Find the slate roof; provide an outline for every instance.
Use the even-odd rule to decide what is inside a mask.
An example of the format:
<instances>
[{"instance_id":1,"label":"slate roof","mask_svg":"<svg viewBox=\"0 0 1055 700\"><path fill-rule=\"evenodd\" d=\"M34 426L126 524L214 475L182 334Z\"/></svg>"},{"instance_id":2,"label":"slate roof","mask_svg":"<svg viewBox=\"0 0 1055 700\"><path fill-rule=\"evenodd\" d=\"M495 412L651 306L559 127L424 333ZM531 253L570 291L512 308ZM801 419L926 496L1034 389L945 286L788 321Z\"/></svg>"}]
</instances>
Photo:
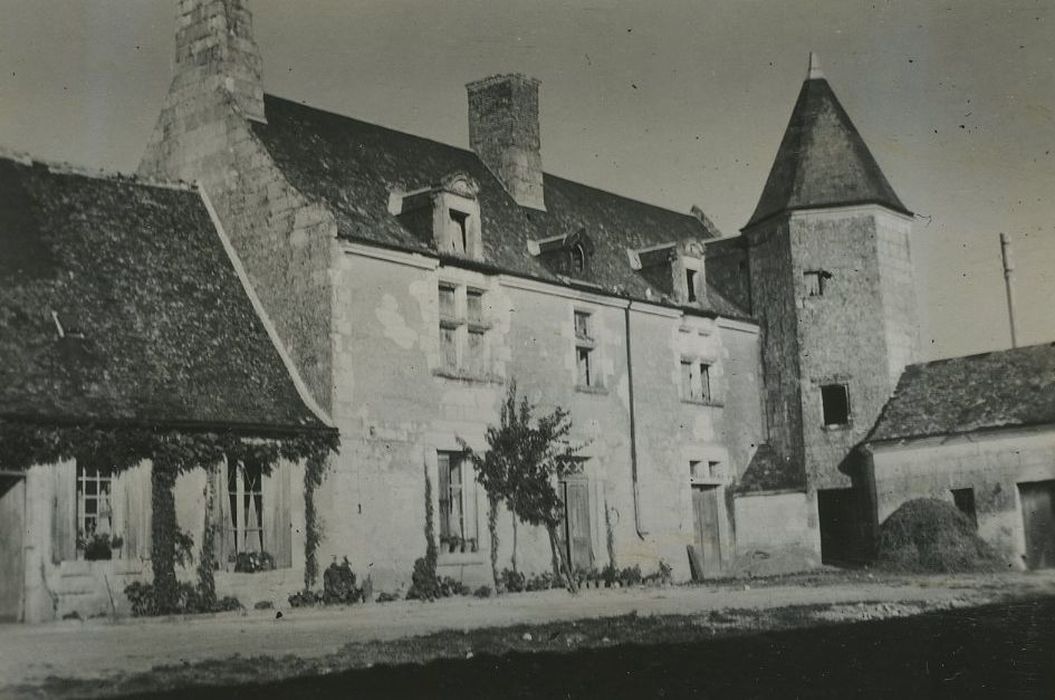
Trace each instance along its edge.
<instances>
[{"instance_id":1,"label":"slate roof","mask_svg":"<svg viewBox=\"0 0 1055 700\"><path fill-rule=\"evenodd\" d=\"M779 213L799 209L870 203L879 204L901 213L911 214L896 194L824 77L806 79L802 87L758 204L748 223L748 227Z\"/></svg>"},{"instance_id":2,"label":"slate roof","mask_svg":"<svg viewBox=\"0 0 1055 700\"><path fill-rule=\"evenodd\" d=\"M905 369L894 392L865 442L870 443L920 437L958 434L987 429L1055 423L1055 343L1051 343L912 365Z\"/></svg>"},{"instance_id":3,"label":"slate roof","mask_svg":"<svg viewBox=\"0 0 1055 700\"><path fill-rule=\"evenodd\" d=\"M322 428L322 422L306 407L238 278L199 193L189 188L148 185L130 178L90 176L40 164L0 157L0 418L57 422L87 422L293 430ZM61 338L53 312L65 331Z\"/></svg>"},{"instance_id":4,"label":"slate roof","mask_svg":"<svg viewBox=\"0 0 1055 700\"><path fill-rule=\"evenodd\" d=\"M805 484L804 471L788 459L782 458L770 444L762 443L757 448L736 487L737 493L753 493L804 488Z\"/></svg>"},{"instance_id":5,"label":"slate roof","mask_svg":"<svg viewBox=\"0 0 1055 700\"><path fill-rule=\"evenodd\" d=\"M546 174L544 180L545 212L518 206L483 162L471 151L306 106L266 94L265 101L267 124L253 123L253 129L291 184L309 199L325 204L334 213L341 238L436 255L436 251L401 224L388 210L391 192L411 192L436 185L445 177L461 171L478 181L483 239L483 263L501 271L552 282L569 283L528 253L527 241L585 231L593 247L587 270L578 280L608 293L646 300L649 283L629 265L626 248L640 248L686 238L710 239L720 233L690 214L681 214ZM737 318L745 318L747 314L711 288L703 306L705 311Z\"/></svg>"}]
</instances>

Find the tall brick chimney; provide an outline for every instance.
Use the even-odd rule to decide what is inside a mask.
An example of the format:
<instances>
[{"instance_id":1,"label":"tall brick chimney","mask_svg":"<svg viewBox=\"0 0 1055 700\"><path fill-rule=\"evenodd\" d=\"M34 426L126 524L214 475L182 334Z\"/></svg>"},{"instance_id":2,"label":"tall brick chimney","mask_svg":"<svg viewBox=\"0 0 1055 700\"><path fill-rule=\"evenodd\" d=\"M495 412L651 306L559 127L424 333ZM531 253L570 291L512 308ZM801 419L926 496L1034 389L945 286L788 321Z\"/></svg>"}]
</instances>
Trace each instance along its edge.
<instances>
[{"instance_id":1,"label":"tall brick chimney","mask_svg":"<svg viewBox=\"0 0 1055 700\"><path fill-rule=\"evenodd\" d=\"M230 95L245 117L259 121L265 121L263 97L262 60L253 35L252 16L247 6L247 0L177 0L175 69L171 91L177 94L185 90L192 91L223 89Z\"/></svg>"},{"instance_id":2,"label":"tall brick chimney","mask_svg":"<svg viewBox=\"0 0 1055 700\"><path fill-rule=\"evenodd\" d=\"M493 76L467 84L470 147L500 180L516 202L521 206L544 210L543 177L540 148L539 103L539 80L519 74Z\"/></svg>"}]
</instances>

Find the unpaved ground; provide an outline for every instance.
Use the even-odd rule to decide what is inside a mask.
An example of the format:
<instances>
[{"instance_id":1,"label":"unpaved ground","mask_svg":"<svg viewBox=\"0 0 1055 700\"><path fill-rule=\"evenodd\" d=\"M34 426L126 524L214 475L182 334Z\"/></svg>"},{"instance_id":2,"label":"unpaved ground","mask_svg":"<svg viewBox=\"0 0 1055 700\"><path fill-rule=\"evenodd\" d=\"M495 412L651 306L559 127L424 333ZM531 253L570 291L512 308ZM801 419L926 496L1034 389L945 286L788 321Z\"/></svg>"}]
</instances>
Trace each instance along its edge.
<instances>
[{"instance_id":1,"label":"unpaved ground","mask_svg":"<svg viewBox=\"0 0 1055 700\"><path fill-rule=\"evenodd\" d=\"M873 579L865 575L849 577L792 577L765 582L729 583L714 587L680 587L656 589L590 590L574 597L562 591L504 596L495 600L456 599L427 604L409 601L344 608L287 611L277 620L273 611L255 611L189 619L68 622L39 626L0 626L0 695L34 695L33 688L50 679L83 679L129 678L160 665L178 665L241 656L285 657L279 677L329 671L310 662L332 656L351 645L369 650L371 640L395 640L445 630L475 630L527 623L537 624L619 616L635 612L641 616L681 615L702 617L709 629L764 629L778 617L750 614L795 606L814 606L810 614L801 618L800 624L899 617L925 611L967 607L992 602L1055 595L1055 573L964 577L904 577ZM402 661L424 661L444 652L450 645L441 639L434 645L409 645ZM375 660L353 654L340 663L351 668Z\"/></svg>"}]
</instances>

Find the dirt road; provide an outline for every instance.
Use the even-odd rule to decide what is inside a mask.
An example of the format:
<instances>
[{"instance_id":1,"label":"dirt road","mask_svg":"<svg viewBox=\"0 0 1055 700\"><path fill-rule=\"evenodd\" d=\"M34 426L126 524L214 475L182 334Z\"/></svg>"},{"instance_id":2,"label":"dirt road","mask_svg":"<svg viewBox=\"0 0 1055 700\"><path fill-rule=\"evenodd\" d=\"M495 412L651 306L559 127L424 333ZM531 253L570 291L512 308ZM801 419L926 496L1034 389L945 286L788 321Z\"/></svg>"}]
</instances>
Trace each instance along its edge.
<instances>
[{"instance_id":1,"label":"dirt road","mask_svg":"<svg viewBox=\"0 0 1055 700\"><path fill-rule=\"evenodd\" d=\"M428 604L408 601L341 608L284 611L278 620L275 611L252 611L186 619L64 622L38 626L0 626L0 695L43 682L47 678L100 678L144 672L160 664L176 664L231 657L292 655L306 659L332 654L349 642L398 639L443 630L465 630L525 623L537 623L618 616L637 611L637 615L688 615L725 610L759 610L800 605L837 604L851 620L855 602L914 603L916 611L967 606L1055 594L1055 572L971 577L909 577L878 579L793 580L775 583L585 591L574 597L562 591L512 595L483 600L462 597ZM897 607L868 607L867 618L882 617L884 609L897 616Z\"/></svg>"}]
</instances>

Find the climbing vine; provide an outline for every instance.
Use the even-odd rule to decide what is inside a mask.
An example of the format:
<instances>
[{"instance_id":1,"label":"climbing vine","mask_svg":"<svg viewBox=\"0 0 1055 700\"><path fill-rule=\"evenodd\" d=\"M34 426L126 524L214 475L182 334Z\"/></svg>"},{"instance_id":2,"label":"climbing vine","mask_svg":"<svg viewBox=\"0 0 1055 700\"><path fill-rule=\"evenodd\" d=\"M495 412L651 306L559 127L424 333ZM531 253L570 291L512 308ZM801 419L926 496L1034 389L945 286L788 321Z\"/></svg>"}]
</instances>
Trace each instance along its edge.
<instances>
[{"instance_id":1,"label":"climbing vine","mask_svg":"<svg viewBox=\"0 0 1055 700\"><path fill-rule=\"evenodd\" d=\"M215 466L208 471L204 491L205 509L201 550L197 570L199 582L199 589L203 606L209 609L213 608L216 603L215 581L213 572L216 567L215 554L215 546L216 524L212 522L212 515L215 505Z\"/></svg>"},{"instance_id":2,"label":"climbing vine","mask_svg":"<svg viewBox=\"0 0 1055 700\"><path fill-rule=\"evenodd\" d=\"M309 591L314 588L318 574L317 550L321 537L321 526L314 498L316 490L322 483L326 468L326 452L318 451L307 458L304 481L305 485L305 570L304 574L305 590Z\"/></svg>"},{"instance_id":3,"label":"climbing vine","mask_svg":"<svg viewBox=\"0 0 1055 700\"><path fill-rule=\"evenodd\" d=\"M336 432L316 432L277 437L248 436L227 432L181 432L142 427L94 425L62 425L0 420L0 469L25 470L36 464L49 464L73 459L108 464L116 471L125 470L145 460L152 462L152 566L154 577L155 603L158 612L168 612L178 608L178 589L175 572L177 540L179 536L173 488L179 474L201 467L209 471L222 462L256 462L267 475L278 460L307 461L306 509L311 515L306 538L307 560L313 568L317 567L315 553L320 535L315 513L314 492L321 483L327 455L337 450L338 440ZM201 567L214 558L211 528L206 527L198 576L203 577ZM211 570L204 578L212 580Z\"/></svg>"}]
</instances>

